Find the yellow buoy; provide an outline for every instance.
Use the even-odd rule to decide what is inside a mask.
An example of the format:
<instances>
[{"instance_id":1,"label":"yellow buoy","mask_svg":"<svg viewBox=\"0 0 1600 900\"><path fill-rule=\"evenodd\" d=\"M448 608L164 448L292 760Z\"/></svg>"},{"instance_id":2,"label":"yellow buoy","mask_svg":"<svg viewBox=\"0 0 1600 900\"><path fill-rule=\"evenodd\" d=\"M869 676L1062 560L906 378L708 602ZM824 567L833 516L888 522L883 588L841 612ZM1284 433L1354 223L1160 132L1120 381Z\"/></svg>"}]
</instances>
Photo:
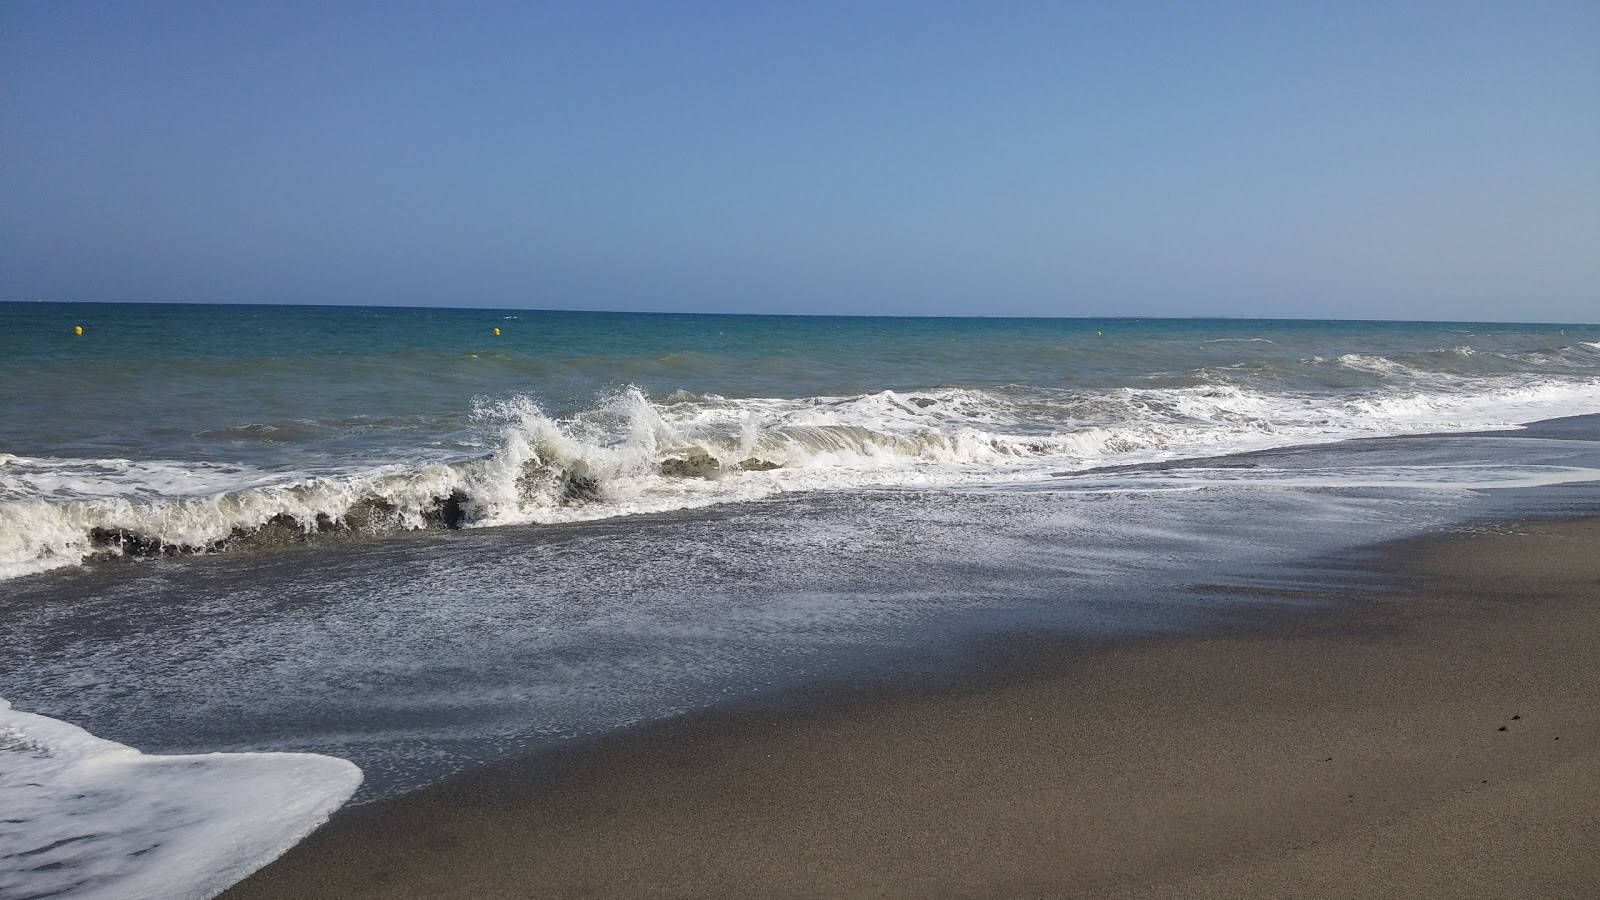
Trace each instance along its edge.
<instances>
[{"instance_id":1,"label":"yellow buoy","mask_svg":"<svg viewBox=\"0 0 1600 900\"><path fill-rule=\"evenodd\" d=\"M1102 333L1102 332L1097 331L1097 336L1103 336Z\"/></svg>"},{"instance_id":2,"label":"yellow buoy","mask_svg":"<svg viewBox=\"0 0 1600 900\"><path fill-rule=\"evenodd\" d=\"M501 332L499 328L497 327L493 329L493 334L496 336L500 336Z\"/></svg>"},{"instance_id":3,"label":"yellow buoy","mask_svg":"<svg viewBox=\"0 0 1600 900\"><path fill-rule=\"evenodd\" d=\"M75 335L80 336L83 334L83 328L80 326L74 326L73 332Z\"/></svg>"}]
</instances>

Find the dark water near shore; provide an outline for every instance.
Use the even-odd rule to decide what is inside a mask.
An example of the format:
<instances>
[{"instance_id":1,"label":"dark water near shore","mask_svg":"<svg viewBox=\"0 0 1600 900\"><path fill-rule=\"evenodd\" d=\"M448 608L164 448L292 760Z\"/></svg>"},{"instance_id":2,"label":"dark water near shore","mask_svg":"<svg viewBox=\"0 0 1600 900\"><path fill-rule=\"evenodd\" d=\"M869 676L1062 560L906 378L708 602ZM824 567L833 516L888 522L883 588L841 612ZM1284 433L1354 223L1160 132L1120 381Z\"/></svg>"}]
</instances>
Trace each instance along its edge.
<instances>
[{"instance_id":1,"label":"dark water near shore","mask_svg":"<svg viewBox=\"0 0 1600 900\"><path fill-rule=\"evenodd\" d=\"M1600 430L1590 418L1489 435L1378 439L1071 475L1019 484L792 495L708 509L577 524L407 534L328 547L110 565L13 582L0 611L14 642L0 663L0 683L14 704L84 725L101 736L155 751L308 749L355 760L367 774L359 800L391 795L469 768L587 735L813 679L894 667L893 659L938 658L974 635L1014 628L1053 628L1094 635L1125 635L1208 626L1263 600L1261 589L1291 587L1305 604L1320 590L1350 588L1347 568L1306 565L1375 541L1466 526L1481 518L1599 510Z\"/></svg>"}]
</instances>

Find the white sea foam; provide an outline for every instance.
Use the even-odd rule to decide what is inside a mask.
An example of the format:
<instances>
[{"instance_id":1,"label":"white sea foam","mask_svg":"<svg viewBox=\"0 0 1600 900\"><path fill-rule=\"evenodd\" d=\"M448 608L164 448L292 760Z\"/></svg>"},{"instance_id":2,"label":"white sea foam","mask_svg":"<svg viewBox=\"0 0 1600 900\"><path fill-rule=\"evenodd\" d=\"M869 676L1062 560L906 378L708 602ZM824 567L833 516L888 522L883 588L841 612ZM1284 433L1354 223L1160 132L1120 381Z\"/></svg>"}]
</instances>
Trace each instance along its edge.
<instances>
[{"instance_id":1,"label":"white sea foam","mask_svg":"<svg viewBox=\"0 0 1600 900\"><path fill-rule=\"evenodd\" d=\"M1600 480L1600 469L1560 465L1479 464L1461 465L1401 465L1389 464L1301 469L1216 467L1189 467L1155 472L1141 471L1135 480L1119 473L1078 477L1061 488L1076 493L1126 493L1133 487L1142 492L1195 491L1223 486L1258 485L1289 489L1349 489L1372 488L1457 492L1474 490L1541 487Z\"/></svg>"},{"instance_id":2,"label":"white sea foam","mask_svg":"<svg viewBox=\"0 0 1600 900\"><path fill-rule=\"evenodd\" d=\"M0 578L78 563L97 553L215 550L229 543L340 530L367 531L574 521L755 499L781 492L900 485L954 485L1035 478L1064 469L1222 454L1356 437L1506 427L1556 415L1600 412L1600 380L1509 376L1471 378L1431 375L1388 390L1336 396L1260 392L1226 384L1176 388L1130 388L1094 392L948 389L795 399L738 399L678 393L654 401L635 389L624 390L577 414L557 419L523 396L482 403L477 415L499 429L493 450L478 458L276 473L249 467L163 461L50 459L0 455ZM1345 366L1390 374L1406 368L1385 359L1349 354L1339 359Z\"/></svg>"},{"instance_id":3,"label":"white sea foam","mask_svg":"<svg viewBox=\"0 0 1600 900\"><path fill-rule=\"evenodd\" d=\"M219 753L195 755L150 756L55 719L16 710L0 699L0 898L58 897L76 900L193 900L212 897L277 857L312 831L350 797L362 779L359 768L343 759L305 753Z\"/></svg>"},{"instance_id":4,"label":"white sea foam","mask_svg":"<svg viewBox=\"0 0 1600 900\"><path fill-rule=\"evenodd\" d=\"M1424 374L1415 369L1384 357L1351 353L1339 356L1336 362L1347 368L1385 377L1404 376L1416 376Z\"/></svg>"}]
</instances>

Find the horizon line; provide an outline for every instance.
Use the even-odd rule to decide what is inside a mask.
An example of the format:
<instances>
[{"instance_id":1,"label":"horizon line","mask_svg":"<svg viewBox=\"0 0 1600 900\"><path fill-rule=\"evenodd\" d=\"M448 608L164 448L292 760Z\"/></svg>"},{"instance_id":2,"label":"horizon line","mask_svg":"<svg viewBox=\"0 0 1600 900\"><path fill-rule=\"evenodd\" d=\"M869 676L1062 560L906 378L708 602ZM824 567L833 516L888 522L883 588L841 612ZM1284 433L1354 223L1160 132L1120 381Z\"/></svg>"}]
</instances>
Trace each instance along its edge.
<instances>
[{"instance_id":1,"label":"horizon line","mask_svg":"<svg viewBox=\"0 0 1600 900\"><path fill-rule=\"evenodd\" d=\"M47 304L125 306L166 306L413 310L479 312L506 312L662 316L710 316L760 318L923 319L980 320L1097 320L1313 322L1383 323L1394 324L1466 324L1600 327L1600 322L1578 322L1466 319L1351 318L1307 316L1260 316L1217 314L1205 315L1059 315L905 314L752 312L723 312L680 310L575 309L500 306L434 306L417 304L283 302L247 302L172 300L153 301L133 300L91 300L36 298L25 300L0 300L0 304Z\"/></svg>"}]
</instances>

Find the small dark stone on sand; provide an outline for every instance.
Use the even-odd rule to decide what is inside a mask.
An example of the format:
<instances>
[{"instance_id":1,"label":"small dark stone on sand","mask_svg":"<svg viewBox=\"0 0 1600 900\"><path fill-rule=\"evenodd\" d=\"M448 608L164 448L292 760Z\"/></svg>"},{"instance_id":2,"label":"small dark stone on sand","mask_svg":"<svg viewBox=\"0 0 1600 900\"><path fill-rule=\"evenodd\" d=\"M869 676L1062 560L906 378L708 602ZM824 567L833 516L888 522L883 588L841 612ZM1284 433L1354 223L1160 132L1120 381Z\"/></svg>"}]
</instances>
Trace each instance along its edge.
<instances>
[{"instance_id":1,"label":"small dark stone on sand","mask_svg":"<svg viewBox=\"0 0 1600 900\"><path fill-rule=\"evenodd\" d=\"M1512 720L1520 720L1520 714L1516 714L1518 715L1513 715Z\"/></svg>"},{"instance_id":2,"label":"small dark stone on sand","mask_svg":"<svg viewBox=\"0 0 1600 900\"><path fill-rule=\"evenodd\" d=\"M1498 731L1504 732L1508 730L1506 726L1499 726Z\"/></svg>"}]
</instances>

